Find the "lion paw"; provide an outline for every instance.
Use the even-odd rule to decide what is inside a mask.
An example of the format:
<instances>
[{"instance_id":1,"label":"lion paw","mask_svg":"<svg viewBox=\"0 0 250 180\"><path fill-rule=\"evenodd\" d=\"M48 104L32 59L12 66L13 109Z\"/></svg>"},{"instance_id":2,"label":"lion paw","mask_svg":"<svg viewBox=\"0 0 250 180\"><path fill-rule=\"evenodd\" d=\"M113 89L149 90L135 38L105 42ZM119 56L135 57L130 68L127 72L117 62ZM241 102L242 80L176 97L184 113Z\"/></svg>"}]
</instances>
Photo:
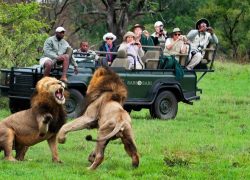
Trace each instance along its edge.
<instances>
[{"instance_id":1,"label":"lion paw","mask_svg":"<svg viewBox=\"0 0 250 180\"><path fill-rule=\"evenodd\" d=\"M18 162L16 161L18 160L13 157L6 157L3 159L11 162Z\"/></svg>"},{"instance_id":2,"label":"lion paw","mask_svg":"<svg viewBox=\"0 0 250 180\"><path fill-rule=\"evenodd\" d=\"M66 138L65 135L59 135L57 138L58 143L63 144L66 142Z\"/></svg>"}]
</instances>

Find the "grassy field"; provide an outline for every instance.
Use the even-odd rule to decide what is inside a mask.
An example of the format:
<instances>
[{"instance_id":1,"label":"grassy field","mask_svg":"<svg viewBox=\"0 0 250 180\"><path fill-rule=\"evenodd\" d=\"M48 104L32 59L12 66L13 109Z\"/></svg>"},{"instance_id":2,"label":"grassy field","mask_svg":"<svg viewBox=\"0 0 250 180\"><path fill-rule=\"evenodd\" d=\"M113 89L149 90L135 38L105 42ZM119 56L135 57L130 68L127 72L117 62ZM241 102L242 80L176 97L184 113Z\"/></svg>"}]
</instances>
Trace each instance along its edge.
<instances>
[{"instance_id":1,"label":"grassy field","mask_svg":"<svg viewBox=\"0 0 250 180\"><path fill-rule=\"evenodd\" d=\"M0 160L0 179L81 179L85 178L92 179L202 179L250 179L250 65L240 65L229 63L216 62L215 67L216 71L205 76L198 86L204 90L200 101L196 101L193 106L179 103L179 110L176 119L171 121L151 120L148 111L132 112L133 126L137 144L141 159L139 168L135 169L131 168L131 161L124 151L120 141L114 141L109 144L105 153L105 160L96 171L88 171L86 168L90 165L87 161L88 155L94 147L95 143L87 142L83 139L87 134L91 134L96 138L96 130L84 130L68 134L67 144L59 145L59 155L64 164L55 164L51 163L51 156L47 143L43 142L30 148L26 155L26 159L24 162L12 163ZM1 119L9 115L8 109L0 111L0 117ZM4 157L1 151L0 158Z\"/></svg>"}]
</instances>

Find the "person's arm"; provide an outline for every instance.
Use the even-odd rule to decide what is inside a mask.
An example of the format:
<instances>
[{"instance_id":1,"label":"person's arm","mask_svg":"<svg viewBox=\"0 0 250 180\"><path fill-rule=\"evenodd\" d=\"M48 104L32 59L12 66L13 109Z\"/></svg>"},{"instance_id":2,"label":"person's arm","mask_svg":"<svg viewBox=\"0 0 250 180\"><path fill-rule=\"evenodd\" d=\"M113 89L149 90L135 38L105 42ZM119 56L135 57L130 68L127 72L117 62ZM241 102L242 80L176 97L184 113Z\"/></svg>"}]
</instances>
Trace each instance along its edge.
<instances>
[{"instance_id":1,"label":"person's arm","mask_svg":"<svg viewBox=\"0 0 250 180\"><path fill-rule=\"evenodd\" d=\"M173 38L167 38L165 45L166 49L171 50L174 45L177 41L175 41L171 42L171 39Z\"/></svg>"},{"instance_id":2,"label":"person's arm","mask_svg":"<svg viewBox=\"0 0 250 180\"><path fill-rule=\"evenodd\" d=\"M194 38L198 35L199 31L197 30L191 30L187 35L187 39L191 41L193 41Z\"/></svg>"},{"instance_id":3,"label":"person's arm","mask_svg":"<svg viewBox=\"0 0 250 180\"><path fill-rule=\"evenodd\" d=\"M141 57L143 57L145 53L144 52L144 51L141 46L141 44L138 48L138 55Z\"/></svg>"},{"instance_id":4,"label":"person's arm","mask_svg":"<svg viewBox=\"0 0 250 180\"><path fill-rule=\"evenodd\" d=\"M126 52L127 52L128 46L128 44L126 43L121 43L119 48L118 51L122 50Z\"/></svg>"},{"instance_id":5,"label":"person's arm","mask_svg":"<svg viewBox=\"0 0 250 180\"><path fill-rule=\"evenodd\" d=\"M217 43L219 42L217 36L213 33L212 32L211 37L209 40L211 43L219 44Z\"/></svg>"},{"instance_id":6,"label":"person's arm","mask_svg":"<svg viewBox=\"0 0 250 180\"><path fill-rule=\"evenodd\" d=\"M79 66L78 65L76 62L76 60L74 54L76 51L77 53L77 50L73 50L71 61L71 62L74 66L75 67Z\"/></svg>"}]
</instances>

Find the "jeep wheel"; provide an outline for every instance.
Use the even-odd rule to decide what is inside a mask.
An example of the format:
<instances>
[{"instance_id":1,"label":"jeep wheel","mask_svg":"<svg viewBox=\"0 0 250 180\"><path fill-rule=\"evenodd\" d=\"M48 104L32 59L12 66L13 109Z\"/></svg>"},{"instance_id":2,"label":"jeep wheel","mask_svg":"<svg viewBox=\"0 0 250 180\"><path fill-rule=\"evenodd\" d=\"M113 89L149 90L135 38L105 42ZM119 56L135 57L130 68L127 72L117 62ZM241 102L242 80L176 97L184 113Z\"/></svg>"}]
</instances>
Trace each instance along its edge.
<instances>
[{"instance_id":1,"label":"jeep wheel","mask_svg":"<svg viewBox=\"0 0 250 180\"><path fill-rule=\"evenodd\" d=\"M84 99L84 96L77 90L73 89L69 89L69 96L66 100L65 105L65 109L67 114L67 118L69 118L73 119L78 117L82 115Z\"/></svg>"},{"instance_id":2,"label":"jeep wheel","mask_svg":"<svg viewBox=\"0 0 250 180\"><path fill-rule=\"evenodd\" d=\"M172 92L168 91L164 91L159 94L158 95L155 101L150 110L150 113L153 118L166 119L172 119L176 117L177 112L178 108L178 104L177 100L175 96Z\"/></svg>"},{"instance_id":3,"label":"jeep wheel","mask_svg":"<svg viewBox=\"0 0 250 180\"><path fill-rule=\"evenodd\" d=\"M15 113L26 109L30 108L30 105L29 100L16 99L10 98L9 101L9 108L11 113Z\"/></svg>"}]
</instances>

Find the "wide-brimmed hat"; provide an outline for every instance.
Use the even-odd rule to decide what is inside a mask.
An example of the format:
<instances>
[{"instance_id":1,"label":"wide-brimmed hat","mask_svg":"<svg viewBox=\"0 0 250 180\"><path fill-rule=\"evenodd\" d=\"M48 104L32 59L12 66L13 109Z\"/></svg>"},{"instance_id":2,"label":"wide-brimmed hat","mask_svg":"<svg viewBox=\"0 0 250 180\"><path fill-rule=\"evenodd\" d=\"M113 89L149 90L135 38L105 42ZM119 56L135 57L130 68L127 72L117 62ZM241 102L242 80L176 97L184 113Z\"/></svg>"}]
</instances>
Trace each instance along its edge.
<instances>
[{"instance_id":1,"label":"wide-brimmed hat","mask_svg":"<svg viewBox=\"0 0 250 180\"><path fill-rule=\"evenodd\" d=\"M66 32L66 30L62 27L57 27L55 31L56 32Z\"/></svg>"},{"instance_id":2,"label":"wide-brimmed hat","mask_svg":"<svg viewBox=\"0 0 250 180\"><path fill-rule=\"evenodd\" d=\"M143 30L146 28L144 26L139 24L135 24L131 29L132 33L134 30L134 29L139 27L140 28Z\"/></svg>"},{"instance_id":3,"label":"wide-brimmed hat","mask_svg":"<svg viewBox=\"0 0 250 180\"><path fill-rule=\"evenodd\" d=\"M175 34L176 32L180 32L181 34L181 32L180 28L177 27L176 29L175 27L171 33L171 35Z\"/></svg>"},{"instance_id":4,"label":"wide-brimmed hat","mask_svg":"<svg viewBox=\"0 0 250 180\"><path fill-rule=\"evenodd\" d=\"M128 31L128 32L124 34L123 39L124 42L128 36L133 36L135 39L135 35L132 31Z\"/></svg>"},{"instance_id":5,"label":"wide-brimmed hat","mask_svg":"<svg viewBox=\"0 0 250 180\"><path fill-rule=\"evenodd\" d=\"M110 32L108 33L107 33L103 36L103 40L106 41L106 38L113 38L112 42L113 41L115 41L117 37L112 33Z\"/></svg>"},{"instance_id":6,"label":"wide-brimmed hat","mask_svg":"<svg viewBox=\"0 0 250 180\"><path fill-rule=\"evenodd\" d=\"M209 21L207 19L203 18L199 19L196 23L196 29L198 29L198 27L201 23L205 23L207 26L208 28L209 26Z\"/></svg>"}]
</instances>

